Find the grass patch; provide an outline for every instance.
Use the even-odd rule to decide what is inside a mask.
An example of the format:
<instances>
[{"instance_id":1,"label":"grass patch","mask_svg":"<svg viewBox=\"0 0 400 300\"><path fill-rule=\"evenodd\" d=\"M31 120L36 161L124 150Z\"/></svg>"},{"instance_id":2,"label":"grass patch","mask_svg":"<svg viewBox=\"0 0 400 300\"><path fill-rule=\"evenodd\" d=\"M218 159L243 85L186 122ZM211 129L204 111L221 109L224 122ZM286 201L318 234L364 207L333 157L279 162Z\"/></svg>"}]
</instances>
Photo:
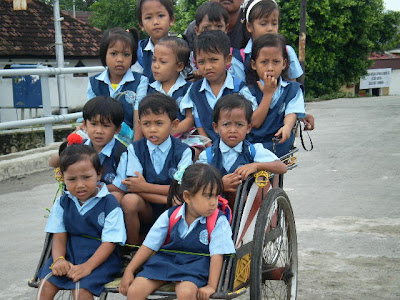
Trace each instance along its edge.
<instances>
[{"instance_id":1,"label":"grass patch","mask_svg":"<svg viewBox=\"0 0 400 300\"><path fill-rule=\"evenodd\" d=\"M307 102L316 102L330 100L341 98L355 98L359 96L355 95L354 95L350 93L342 92L335 92L337 93L333 93L324 95L317 97L316 97L312 95L306 95L305 100Z\"/></svg>"}]
</instances>

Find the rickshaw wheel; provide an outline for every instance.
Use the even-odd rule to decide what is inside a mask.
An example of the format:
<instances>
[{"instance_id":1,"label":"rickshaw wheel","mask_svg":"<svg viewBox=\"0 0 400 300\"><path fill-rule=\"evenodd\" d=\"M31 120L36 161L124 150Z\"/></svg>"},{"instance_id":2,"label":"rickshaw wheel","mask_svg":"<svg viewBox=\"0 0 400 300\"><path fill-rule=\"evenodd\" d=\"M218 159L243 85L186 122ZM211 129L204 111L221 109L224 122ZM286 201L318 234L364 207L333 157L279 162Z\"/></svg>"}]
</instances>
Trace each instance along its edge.
<instances>
[{"instance_id":1,"label":"rickshaw wheel","mask_svg":"<svg viewBox=\"0 0 400 300\"><path fill-rule=\"evenodd\" d=\"M280 188L275 188L270 190L264 199L259 210L256 222L253 240L250 280L250 299L254 300L265 299L296 299L297 293L297 269L298 265L297 244L297 238L293 212L287 194Z\"/></svg>"},{"instance_id":2,"label":"rickshaw wheel","mask_svg":"<svg viewBox=\"0 0 400 300\"><path fill-rule=\"evenodd\" d=\"M56 295L54 298L56 300L70 300L74 299L73 296L73 292L69 290L60 290ZM106 300L107 296L107 292L103 292L100 296L101 297L94 297L94 300Z\"/></svg>"}]
</instances>

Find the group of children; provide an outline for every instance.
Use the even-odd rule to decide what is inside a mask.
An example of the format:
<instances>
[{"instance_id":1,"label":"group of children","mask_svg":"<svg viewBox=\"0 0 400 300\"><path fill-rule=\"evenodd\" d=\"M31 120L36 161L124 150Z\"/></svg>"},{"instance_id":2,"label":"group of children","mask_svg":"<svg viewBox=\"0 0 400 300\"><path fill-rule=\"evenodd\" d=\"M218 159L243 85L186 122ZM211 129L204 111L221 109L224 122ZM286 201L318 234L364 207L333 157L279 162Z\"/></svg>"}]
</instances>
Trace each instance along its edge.
<instances>
[{"instance_id":1,"label":"group of children","mask_svg":"<svg viewBox=\"0 0 400 300\"><path fill-rule=\"evenodd\" d=\"M219 214L213 232L207 233L208 217L217 210L219 194L230 196L247 176L262 169L282 175L288 168L278 158L289 152L294 140L293 128L297 119L305 117L303 92L300 84L291 80L301 75L302 71L296 64L295 53L278 32L279 8L274 0L255 0L247 4L245 12L247 29L251 37L244 49L230 48L231 41L227 35L228 12L218 1L202 4L196 14L195 37L192 51L186 42L178 37L168 36L168 32L174 21L173 4L170 0L139 0L137 7L140 27L149 35L148 39L137 42L137 31L115 28L106 31L101 43L100 57L106 71L90 78L87 92L89 100L83 107L83 126L89 138L81 144L70 144L61 152L57 161L64 178L65 192L54 204L45 230L54 234L52 255L38 275L42 280L41 299L52 299L59 289L75 289L75 282L80 282L79 299L92 299L93 295L99 295L107 282L120 271L120 255L117 244L142 245L126 268L119 289L129 299L144 299L156 289L168 281L176 282L177 299L208 299L216 290L222 266L223 255L235 252L229 222L223 214ZM134 131L134 140L127 147L115 138L124 123ZM186 138L188 133L209 138L209 143L193 146ZM178 213L179 221L169 229L170 219L177 207L182 207ZM194 77L201 79L193 82L186 79L190 65L195 66ZM188 254L177 254L170 250L184 251ZM147 234L146 225L151 227Z\"/></svg>"}]
</instances>

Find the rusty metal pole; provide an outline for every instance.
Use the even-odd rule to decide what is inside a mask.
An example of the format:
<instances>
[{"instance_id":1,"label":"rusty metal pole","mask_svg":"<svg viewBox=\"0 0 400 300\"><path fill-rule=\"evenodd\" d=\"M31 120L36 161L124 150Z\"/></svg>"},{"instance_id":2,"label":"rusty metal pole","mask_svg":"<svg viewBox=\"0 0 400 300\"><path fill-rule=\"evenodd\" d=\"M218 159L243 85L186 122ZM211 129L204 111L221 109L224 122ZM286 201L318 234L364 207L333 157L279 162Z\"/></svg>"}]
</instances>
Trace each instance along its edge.
<instances>
[{"instance_id":1,"label":"rusty metal pole","mask_svg":"<svg viewBox=\"0 0 400 300\"><path fill-rule=\"evenodd\" d=\"M300 22L299 43L299 61L303 70L303 75L299 78L299 82L304 85L305 77L305 57L306 37L306 18L307 0L301 0L300 9Z\"/></svg>"}]
</instances>

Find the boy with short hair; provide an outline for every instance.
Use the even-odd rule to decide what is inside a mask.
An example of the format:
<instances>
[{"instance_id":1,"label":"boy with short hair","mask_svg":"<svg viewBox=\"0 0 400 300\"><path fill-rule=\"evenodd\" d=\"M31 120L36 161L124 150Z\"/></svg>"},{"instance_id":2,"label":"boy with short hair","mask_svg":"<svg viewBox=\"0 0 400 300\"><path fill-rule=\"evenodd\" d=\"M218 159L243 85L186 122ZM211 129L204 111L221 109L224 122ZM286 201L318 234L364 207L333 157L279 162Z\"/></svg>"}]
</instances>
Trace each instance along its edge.
<instances>
[{"instance_id":1,"label":"boy with short hair","mask_svg":"<svg viewBox=\"0 0 400 300\"><path fill-rule=\"evenodd\" d=\"M174 99L166 95L156 92L145 97L139 104L139 121L144 137L128 146L128 153L126 161L122 159L117 171L117 176L113 183L120 191L119 195L115 193L121 200L121 192L127 192L120 202L124 213L127 232L127 244L139 244L140 224L152 224L166 208L167 197L171 180L170 172L175 169L192 164L192 151L190 147L170 135L171 130L175 128L179 122L177 115L178 107Z\"/></svg>"},{"instance_id":2,"label":"boy with short hair","mask_svg":"<svg viewBox=\"0 0 400 300\"><path fill-rule=\"evenodd\" d=\"M195 32L196 36L197 36L206 31L213 30L219 30L227 34L228 22L228 14L225 8L220 3L216 2L206 2L199 7L196 12L195 17ZM241 55L240 49L230 48L232 59L228 69L232 76L241 80L241 81L245 81L244 56L244 51ZM200 75L197 69L194 58L193 52L192 50L190 57L190 61L193 72L194 78L198 78Z\"/></svg>"},{"instance_id":3,"label":"boy with short hair","mask_svg":"<svg viewBox=\"0 0 400 300\"><path fill-rule=\"evenodd\" d=\"M225 95L239 92L241 87L242 83L239 79L233 78L231 74L225 69L231 62L232 56L230 52L229 39L227 35L223 32L218 30L210 30L202 33L195 39L194 49L195 59L200 73L204 78L193 83L190 89L181 101L180 106L181 112L184 113L185 109L192 108L196 126L200 135L208 137L212 140L216 140L217 136L212 126L212 111L218 99ZM253 103L254 107L257 107L256 103Z\"/></svg>"},{"instance_id":4,"label":"boy with short hair","mask_svg":"<svg viewBox=\"0 0 400 300\"><path fill-rule=\"evenodd\" d=\"M89 139L83 141L84 144L92 146L98 154L103 168L102 175L100 181L106 183L108 189L115 178L117 168L121 157L126 151L126 146L113 136L121 130L121 125L124 119L124 112L122 104L109 96L98 96L89 100L83 107L83 118L84 120L82 126L87 133ZM49 165L53 167L59 167L59 155L55 155L49 160Z\"/></svg>"},{"instance_id":5,"label":"boy with short hair","mask_svg":"<svg viewBox=\"0 0 400 300\"><path fill-rule=\"evenodd\" d=\"M286 165L273 153L267 149L265 149L261 143L252 144L246 140L246 136L250 131L252 127L251 120L252 110L252 106L251 102L242 96L237 94L233 94L222 97L217 103L213 112L213 127L215 131L219 136L213 143L213 145L201 153L198 162L211 164L221 171L223 176L224 192L235 192L238 185L251 174L258 171L263 170L269 171L273 173L282 174L286 173L287 169Z\"/></svg>"}]
</instances>

